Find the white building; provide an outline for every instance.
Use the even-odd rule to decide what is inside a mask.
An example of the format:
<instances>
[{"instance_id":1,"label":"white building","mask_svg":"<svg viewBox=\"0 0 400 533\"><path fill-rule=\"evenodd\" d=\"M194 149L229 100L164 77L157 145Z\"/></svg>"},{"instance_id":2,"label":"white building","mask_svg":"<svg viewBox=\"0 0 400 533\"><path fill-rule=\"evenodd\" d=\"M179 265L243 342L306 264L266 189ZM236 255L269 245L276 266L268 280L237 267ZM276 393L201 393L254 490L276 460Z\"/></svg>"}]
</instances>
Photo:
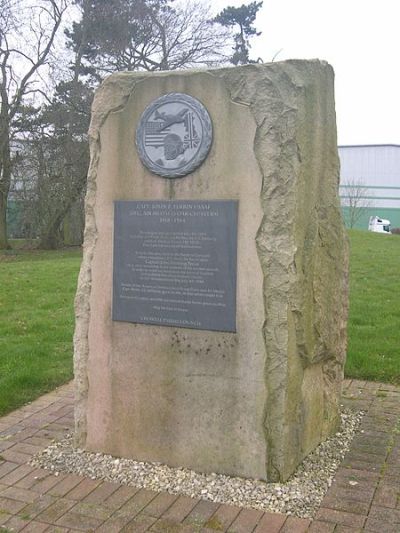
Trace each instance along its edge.
<instances>
[{"instance_id":1,"label":"white building","mask_svg":"<svg viewBox=\"0 0 400 533\"><path fill-rule=\"evenodd\" d=\"M339 146L339 154L341 165L340 194L343 209L346 220L349 220L350 203L359 204L360 215L354 227L368 229L368 219L372 215L391 220L392 227L400 227L400 145L389 145L361 145Z\"/></svg>"}]
</instances>

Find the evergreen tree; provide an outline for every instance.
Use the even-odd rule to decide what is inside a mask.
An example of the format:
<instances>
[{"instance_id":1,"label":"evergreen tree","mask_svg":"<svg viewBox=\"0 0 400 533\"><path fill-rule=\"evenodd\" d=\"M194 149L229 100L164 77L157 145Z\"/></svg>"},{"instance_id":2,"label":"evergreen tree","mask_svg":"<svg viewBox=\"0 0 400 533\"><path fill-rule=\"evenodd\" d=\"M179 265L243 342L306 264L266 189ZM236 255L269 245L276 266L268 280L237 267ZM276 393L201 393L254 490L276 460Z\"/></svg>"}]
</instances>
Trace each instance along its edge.
<instances>
[{"instance_id":1,"label":"evergreen tree","mask_svg":"<svg viewBox=\"0 0 400 533\"><path fill-rule=\"evenodd\" d=\"M81 20L73 25L72 29L67 34L70 46L76 53L82 41L82 33L86 32L85 45L82 51L83 63L88 73L100 77L112 72L121 71L145 70L149 71L178 69L201 64L214 65L224 61L224 50L230 37L230 31L221 32L215 24L210 23L210 14L207 7L201 1L193 1L176 3L172 0L76 0L82 14Z\"/></svg>"},{"instance_id":2,"label":"evergreen tree","mask_svg":"<svg viewBox=\"0 0 400 533\"><path fill-rule=\"evenodd\" d=\"M239 27L239 31L234 34L235 45L233 48L234 52L230 60L234 65L247 64L253 62L249 57L250 43L250 38L254 36L259 36L262 32L257 32L253 25L255 21L257 14L263 3L262 1L258 2L254 1L249 4L238 7L234 7L230 6L226 8L214 18L214 21L226 27L230 28Z\"/></svg>"}]
</instances>

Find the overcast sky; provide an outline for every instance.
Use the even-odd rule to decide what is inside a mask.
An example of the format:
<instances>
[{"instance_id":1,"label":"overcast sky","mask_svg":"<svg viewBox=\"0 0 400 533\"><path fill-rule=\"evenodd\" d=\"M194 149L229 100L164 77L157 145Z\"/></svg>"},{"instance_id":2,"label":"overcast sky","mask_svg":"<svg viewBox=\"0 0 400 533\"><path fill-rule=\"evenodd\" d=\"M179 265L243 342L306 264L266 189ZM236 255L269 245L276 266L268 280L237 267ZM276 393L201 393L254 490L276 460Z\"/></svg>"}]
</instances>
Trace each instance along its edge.
<instances>
[{"instance_id":1,"label":"overcast sky","mask_svg":"<svg viewBox=\"0 0 400 533\"><path fill-rule=\"evenodd\" d=\"M294 58L306 59L317 58L327 60L335 69L336 106L339 144L400 144L400 0L265 0L256 22L257 29L263 34L253 40L252 58L262 57L264 62L269 62L277 54L276 61ZM211 5L217 12L229 5L238 6L249 2L245 0L214 0Z\"/></svg>"}]
</instances>

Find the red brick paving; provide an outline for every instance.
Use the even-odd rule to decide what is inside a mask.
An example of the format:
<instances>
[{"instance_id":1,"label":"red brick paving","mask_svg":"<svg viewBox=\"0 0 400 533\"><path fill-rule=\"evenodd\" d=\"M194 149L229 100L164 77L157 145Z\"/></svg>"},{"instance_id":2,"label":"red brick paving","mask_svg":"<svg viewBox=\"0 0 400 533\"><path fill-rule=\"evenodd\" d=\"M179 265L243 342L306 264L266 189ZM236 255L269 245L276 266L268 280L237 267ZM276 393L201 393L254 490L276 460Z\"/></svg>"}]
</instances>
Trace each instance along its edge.
<instances>
[{"instance_id":1,"label":"red brick paving","mask_svg":"<svg viewBox=\"0 0 400 533\"><path fill-rule=\"evenodd\" d=\"M226 505L222 505L224 506L219 506L215 513L212 515L205 525L207 528L216 530L221 531L226 531L231 525L237 517L241 510L240 508L232 506Z\"/></svg>"},{"instance_id":2,"label":"red brick paving","mask_svg":"<svg viewBox=\"0 0 400 533\"><path fill-rule=\"evenodd\" d=\"M307 532L311 524L311 520L292 517L288 517L281 529L279 533L303 533Z\"/></svg>"},{"instance_id":3,"label":"red brick paving","mask_svg":"<svg viewBox=\"0 0 400 533\"><path fill-rule=\"evenodd\" d=\"M195 506L185 519L183 520L183 524L192 524L198 526L205 525L218 509L219 504L203 500L200 500Z\"/></svg>"},{"instance_id":4,"label":"red brick paving","mask_svg":"<svg viewBox=\"0 0 400 533\"><path fill-rule=\"evenodd\" d=\"M178 498L178 496L166 493L160 493L144 508L143 513L151 516L156 518L160 518L172 505Z\"/></svg>"},{"instance_id":5,"label":"red brick paving","mask_svg":"<svg viewBox=\"0 0 400 533\"><path fill-rule=\"evenodd\" d=\"M179 496L175 503L164 513L163 518L165 520L178 523L182 522L189 514L196 505L197 501L186 496Z\"/></svg>"},{"instance_id":6,"label":"red brick paving","mask_svg":"<svg viewBox=\"0 0 400 533\"><path fill-rule=\"evenodd\" d=\"M263 516L263 512L258 510L252 509L242 509L235 520L229 528L228 531L230 533L246 533L255 529Z\"/></svg>"},{"instance_id":7,"label":"red brick paving","mask_svg":"<svg viewBox=\"0 0 400 533\"><path fill-rule=\"evenodd\" d=\"M104 500L103 505L108 508L110 508L114 510L118 510L125 503L133 497L135 493L140 490L137 488L126 486L125 485L119 486L117 484L117 490L110 496Z\"/></svg>"},{"instance_id":8,"label":"red brick paving","mask_svg":"<svg viewBox=\"0 0 400 533\"><path fill-rule=\"evenodd\" d=\"M82 479L80 476L73 474L68 474L57 482L54 486L49 489L48 494L58 497L63 497L73 489L79 484L81 483Z\"/></svg>"},{"instance_id":9,"label":"red brick paving","mask_svg":"<svg viewBox=\"0 0 400 533\"><path fill-rule=\"evenodd\" d=\"M31 456L73 428L73 398L71 383L0 419L0 530L28 533L70 533L80 531L93 531L101 533L133 532L174 533L210 533L219 531L229 533L354 533L362 531L385 533L400 533L400 388L391 385L352 380L344 383L343 401L345 405L366 411L361 430L354 440L314 520L301 519L276 513L269 513L152 491L84 478L73 474L55 474L28 466Z\"/></svg>"},{"instance_id":10,"label":"red brick paving","mask_svg":"<svg viewBox=\"0 0 400 533\"><path fill-rule=\"evenodd\" d=\"M263 517L260 520L254 532L255 533L278 533L281 529L285 522L287 517L284 515L276 513L264 513Z\"/></svg>"},{"instance_id":11,"label":"red brick paving","mask_svg":"<svg viewBox=\"0 0 400 533\"><path fill-rule=\"evenodd\" d=\"M308 529L308 533L332 533L338 529L336 529L336 525L335 523L319 521L320 520L314 520Z\"/></svg>"}]
</instances>

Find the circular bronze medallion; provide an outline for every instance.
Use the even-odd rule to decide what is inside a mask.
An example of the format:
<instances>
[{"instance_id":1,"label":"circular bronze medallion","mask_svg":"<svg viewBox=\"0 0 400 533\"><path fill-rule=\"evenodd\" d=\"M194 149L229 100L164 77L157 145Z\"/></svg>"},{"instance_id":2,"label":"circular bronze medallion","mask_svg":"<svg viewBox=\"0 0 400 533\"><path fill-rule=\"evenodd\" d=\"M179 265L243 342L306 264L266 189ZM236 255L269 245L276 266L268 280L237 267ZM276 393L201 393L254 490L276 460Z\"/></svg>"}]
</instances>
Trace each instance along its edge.
<instances>
[{"instance_id":1,"label":"circular bronze medallion","mask_svg":"<svg viewBox=\"0 0 400 533\"><path fill-rule=\"evenodd\" d=\"M210 117L205 107L196 99L186 94L180 93L169 93L155 100L146 108L141 117L136 130L136 145L140 159L149 170L158 175L168 178L176 178L185 176L197 168L205 159L209 151L212 141L212 125Z\"/></svg>"}]
</instances>

